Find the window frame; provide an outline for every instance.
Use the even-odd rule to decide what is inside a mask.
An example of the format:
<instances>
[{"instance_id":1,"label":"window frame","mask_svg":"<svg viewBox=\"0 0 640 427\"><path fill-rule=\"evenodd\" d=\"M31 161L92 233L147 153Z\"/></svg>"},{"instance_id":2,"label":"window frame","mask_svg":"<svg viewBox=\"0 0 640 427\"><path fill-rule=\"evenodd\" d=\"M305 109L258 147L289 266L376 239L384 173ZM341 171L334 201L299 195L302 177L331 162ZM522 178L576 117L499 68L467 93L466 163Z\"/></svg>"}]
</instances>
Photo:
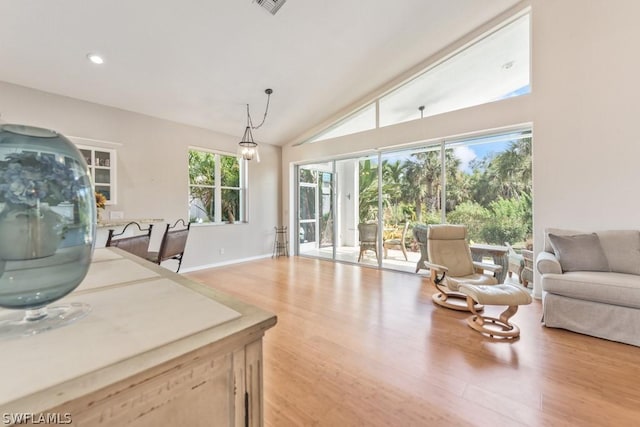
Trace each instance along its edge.
<instances>
[{"instance_id":1,"label":"window frame","mask_svg":"<svg viewBox=\"0 0 640 427\"><path fill-rule=\"evenodd\" d=\"M218 225L227 224L231 223L222 210L222 194L223 190L230 190L237 191L239 203L238 210L238 218L234 218L233 223L248 223L247 208L247 168L246 161L238 158L235 154L224 151L192 146L189 146L187 159L188 185L189 204L188 208L189 212L189 222L193 224ZM214 156L213 177L213 184L192 184L190 176L190 171L191 165L189 159L189 153L193 151L212 155ZM193 220L191 216L191 190L193 187L204 188L210 188L213 192L213 216L209 215L210 209L207 209L207 215L210 221L203 221ZM221 160L222 157L229 157L234 158L238 165L238 187L222 185L222 170L223 164Z\"/></svg>"}]
</instances>

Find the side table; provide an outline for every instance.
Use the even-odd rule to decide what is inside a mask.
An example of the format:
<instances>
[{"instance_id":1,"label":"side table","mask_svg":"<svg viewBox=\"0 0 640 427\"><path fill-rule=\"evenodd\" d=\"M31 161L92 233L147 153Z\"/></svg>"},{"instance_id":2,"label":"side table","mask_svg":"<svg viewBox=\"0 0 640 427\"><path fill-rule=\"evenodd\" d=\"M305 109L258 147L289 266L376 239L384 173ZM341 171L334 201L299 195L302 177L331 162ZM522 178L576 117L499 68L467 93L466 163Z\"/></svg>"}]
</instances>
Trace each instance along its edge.
<instances>
[{"instance_id":1,"label":"side table","mask_svg":"<svg viewBox=\"0 0 640 427\"><path fill-rule=\"evenodd\" d=\"M505 246L482 244L471 244L470 249L473 260L477 262L482 262L482 258L485 256L491 256L495 264L502 266L502 271L496 274L496 277L499 284L504 283L508 270L509 265L508 254L508 248Z\"/></svg>"}]
</instances>

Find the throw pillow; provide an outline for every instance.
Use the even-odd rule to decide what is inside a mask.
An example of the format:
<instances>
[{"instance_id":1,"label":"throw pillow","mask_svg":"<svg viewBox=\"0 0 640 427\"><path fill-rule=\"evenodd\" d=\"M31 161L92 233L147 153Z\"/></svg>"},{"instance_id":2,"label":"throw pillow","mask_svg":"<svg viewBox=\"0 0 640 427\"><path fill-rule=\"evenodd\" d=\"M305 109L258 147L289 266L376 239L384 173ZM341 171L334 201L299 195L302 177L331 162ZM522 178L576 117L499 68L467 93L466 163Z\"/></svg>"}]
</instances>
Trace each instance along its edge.
<instances>
[{"instance_id":1,"label":"throw pillow","mask_svg":"<svg viewBox=\"0 0 640 427\"><path fill-rule=\"evenodd\" d=\"M553 248L549 239L549 234L552 234L564 236L583 234L586 232L583 230L579 230L559 228L545 228L544 233L545 233L544 246L544 251L551 253L554 253Z\"/></svg>"},{"instance_id":2,"label":"throw pillow","mask_svg":"<svg viewBox=\"0 0 640 427\"><path fill-rule=\"evenodd\" d=\"M612 272L640 275L640 231L636 230L608 230L597 232L602 247L608 260Z\"/></svg>"},{"instance_id":3,"label":"throw pillow","mask_svg":"<svg viewBox=\"0 0 640 427\"><path fill-rule=\"evenodd\" d=\"M555 254L561 265L563 272L578 271L610 271L609 264L596 233L590 234L580 234L568 236L549 234L549 238Z\"/></svg>"}]
</instances>

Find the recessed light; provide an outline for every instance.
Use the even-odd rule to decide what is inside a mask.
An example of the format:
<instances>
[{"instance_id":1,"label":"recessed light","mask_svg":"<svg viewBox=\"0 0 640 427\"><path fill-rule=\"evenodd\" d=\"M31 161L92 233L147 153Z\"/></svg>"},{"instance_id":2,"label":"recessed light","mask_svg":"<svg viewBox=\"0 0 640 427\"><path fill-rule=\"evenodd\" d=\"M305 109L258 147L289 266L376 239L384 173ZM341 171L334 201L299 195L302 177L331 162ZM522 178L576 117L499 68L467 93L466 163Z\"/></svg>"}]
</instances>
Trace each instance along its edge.
<instances>
[{"instance_id":1,"label":"recessed light","mask_svg":"<svg viewBox=\"0 0 640 427\"><path fill-rule=\"evenodd\" d=\"M89 53L87 56L87 57L92 63L97 64L99 65L104 63L104 59L99 55L94 53Z\"/></svg>"}]
</instances>

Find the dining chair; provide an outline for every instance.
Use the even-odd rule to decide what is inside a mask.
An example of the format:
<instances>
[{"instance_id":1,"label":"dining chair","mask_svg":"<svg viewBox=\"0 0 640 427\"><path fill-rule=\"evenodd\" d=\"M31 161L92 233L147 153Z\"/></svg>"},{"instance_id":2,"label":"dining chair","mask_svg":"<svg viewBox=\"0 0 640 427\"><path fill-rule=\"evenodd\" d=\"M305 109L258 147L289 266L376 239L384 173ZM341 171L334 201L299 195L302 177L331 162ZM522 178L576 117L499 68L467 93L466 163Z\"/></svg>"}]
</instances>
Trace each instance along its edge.
<instances>
[{"instance_id":1,"label":"dining chair","mask_svg":"<svg viewBox=\"0 0 640 427\"><path fill-rule=\"evenodd\" d=\"M159 265L164 261L172 259L178 261L178 266L176 272L179 272L185 250L191 223L187 223L183 220L179 218L173 225L167 224L165 230L159 250L158 252L149 251L146 256L147 259ZM182 224L180 228L177 227L180 223Z\"/></svg>"},{"instance_id":2,"label":"dining chair","mask_svg":"<svg viewBox=\"0 0 640 427\"><path fill-rule=\"evenodd\" d=\"M146 258L148 251L153 224L149 224L148 228L142 228L140 224L134 221L127 224L120 233L116 233L114 229L109 229L106 247L116 247L142 258ZM133 230L135 226L141 234L130 236L127 235L127 230L130 226Z\"/></svg>"}]
</instances>

